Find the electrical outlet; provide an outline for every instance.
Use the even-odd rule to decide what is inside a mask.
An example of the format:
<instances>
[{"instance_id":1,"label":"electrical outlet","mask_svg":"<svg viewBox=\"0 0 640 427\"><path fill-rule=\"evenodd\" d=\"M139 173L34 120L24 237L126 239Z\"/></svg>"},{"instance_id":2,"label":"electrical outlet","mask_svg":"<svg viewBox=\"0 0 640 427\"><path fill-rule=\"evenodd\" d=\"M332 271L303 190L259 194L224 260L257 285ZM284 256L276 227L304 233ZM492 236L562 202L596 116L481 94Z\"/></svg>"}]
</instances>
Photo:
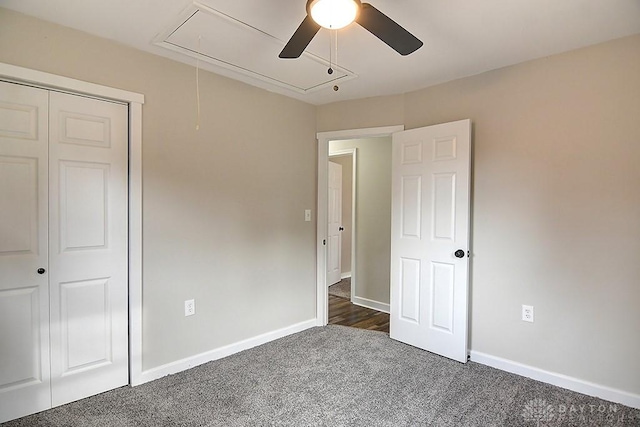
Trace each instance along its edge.
<instances>
[{"instance_id":1,"label":"electrical outlet","mask_svg":"<svg viewBox=\"0 0 640 427\"><path fill-rule=\"evenodd\" d=\"M192 298L191 300L186 300L184 303L185 317L188 316L195 315L195 302Z\"/></svg>"},{"instance_id":2,"label":"electrical outlet","mask_svg":"<svg viewBox=\"0 0 640 427\"><path fill-rule=\"evenodd\" d=\"M526 305L522 305L522 320L525 321L534 323L534 307L532 306Z\"/></svg>"}]
</instances>

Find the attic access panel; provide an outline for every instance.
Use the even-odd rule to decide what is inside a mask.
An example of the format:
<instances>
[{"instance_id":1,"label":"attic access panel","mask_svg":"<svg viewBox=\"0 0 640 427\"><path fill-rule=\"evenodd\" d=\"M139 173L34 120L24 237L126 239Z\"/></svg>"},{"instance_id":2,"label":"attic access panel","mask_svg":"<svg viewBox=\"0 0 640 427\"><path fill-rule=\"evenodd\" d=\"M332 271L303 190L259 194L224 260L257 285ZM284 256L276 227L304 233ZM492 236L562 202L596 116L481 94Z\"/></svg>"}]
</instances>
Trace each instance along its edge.
<instances>
[{"instance_id":1,"label":"attic access panel","mask_svg":"<svg viewBox=\"0 0 640 427\"><path fill-rule=\"evenodd\" d=\"M279 60L278 55L286 42L215 9L195 2L179 18L170 28L156 38L155 44L173 50L254 79L291 90L302 94L333 86L338 83L357 77L352 71L333 65L334 74L328 75L327 70L329 66L327 61L320 57L310 53L306 53L296 60Z\"/></svg>"}]
</instances>

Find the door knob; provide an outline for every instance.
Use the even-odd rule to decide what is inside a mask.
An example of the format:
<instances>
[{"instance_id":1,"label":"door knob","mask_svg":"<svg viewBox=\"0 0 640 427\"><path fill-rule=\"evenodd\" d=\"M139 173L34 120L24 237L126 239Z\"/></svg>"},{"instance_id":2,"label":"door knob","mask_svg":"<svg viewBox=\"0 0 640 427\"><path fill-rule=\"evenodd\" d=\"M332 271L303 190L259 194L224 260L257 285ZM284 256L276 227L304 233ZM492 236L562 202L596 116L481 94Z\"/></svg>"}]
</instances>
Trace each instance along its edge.
<instances>
[{"instance_id":1,"label":"door knob","mask_svg":"<svg viewBox=\"0 0 640 427\"><path fill-rule=\"evenodd\" d=\"M461 249L459 249L454 253L455 257L459 258L463 258L464 256L464 251Z\"/></svg>"},{"instance_id":2,"label":"door knob","mask_svg":"<svg viewBox=\"0 0 640 427\"><path fill-rule=\"evenodd\" d=\"M345 229L343 227L339 227L339 231L343 231Z\"/></svg>"},{"instance_id":3,"label":"door knob","mask_svg":"<svg viewBox=\"0 0 640 427\"><path fill-rule=\"evenodd\" d=\"M38 274L43 274L47 271L43 268L39 268L37 271Z\"/></svg>"}]
</instances>

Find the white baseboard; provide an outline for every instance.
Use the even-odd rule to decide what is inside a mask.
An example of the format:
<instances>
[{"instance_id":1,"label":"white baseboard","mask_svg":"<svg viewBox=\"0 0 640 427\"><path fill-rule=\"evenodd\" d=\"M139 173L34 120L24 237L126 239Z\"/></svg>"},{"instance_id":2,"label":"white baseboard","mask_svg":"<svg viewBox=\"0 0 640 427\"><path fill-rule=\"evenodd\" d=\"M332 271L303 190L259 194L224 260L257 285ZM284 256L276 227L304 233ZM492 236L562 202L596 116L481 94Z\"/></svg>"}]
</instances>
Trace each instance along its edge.
<instances>
[{"instance_id":1,"label":"white baseboard","mask_svg":"<svg viewBox=\"0 0 640 427\"><path fill-rule=\"evenodd\" d=\"M351 301L353 304L361 306L386 313L390 313L390 305L386 303L379 302L377 301L355 296L351 296Z\"/></svg>"},{"instance_id":2,"label":"white baseboard","mask_svg":"<svg viewBox=\"0 0 640 427\"><path fill-rule=\"evenodd\" d=\"M640 409L640 395L627 392L557 373L552 372L526 365L513 361L471 350L470 355L472 361L536 380L574 391L631 407Z\"/></svg>"},{"instance_id":3,"label":"white baseboard","mask_svg":"<svg viewBox=\"0 0 640 427\"><path fill-rule=\"evenodd\" d=\"M142 372L140 376L135 382L133 380L131 385L135 386L192 368L196 366L234 354L301 331L317 326L317 321L315 318L277 330L269 332L222 347L150 369Z\"/></svg>"}]
</instances>

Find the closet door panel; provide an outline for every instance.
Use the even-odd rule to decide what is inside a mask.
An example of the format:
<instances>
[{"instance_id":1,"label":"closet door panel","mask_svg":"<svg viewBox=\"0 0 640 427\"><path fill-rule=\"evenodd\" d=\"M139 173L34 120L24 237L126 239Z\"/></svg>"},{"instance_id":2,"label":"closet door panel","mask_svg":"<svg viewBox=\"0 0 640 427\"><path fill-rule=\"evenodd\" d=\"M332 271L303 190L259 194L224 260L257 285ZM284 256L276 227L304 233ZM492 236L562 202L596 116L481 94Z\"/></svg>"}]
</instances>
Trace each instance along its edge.
<instances>
[{"instance_id":1,"label":"closet door panel","mask_svg":"<svg viewBox=\"0 0 640 427\"><path fill-rule=\"evenodd\" d=\"M128 145L127 137L128 109L125 105L61 93L51 93L50 114L50 202L51 319L52 397L54 406L66 403L124 385L128 383L127 229L127 157Z\"/></svg>"},{"instance_id":2,"label":"closet door panel","mask_svg":"<svg viewBox=\"0 0 640 427\"><path fill-rule=\"evenodd\" d=\"M49 349L49 308L47 223L48 211L47 201L48 127L48 91L0 81L0 423L51 407Z\"/></svg>"}]
</instances>

